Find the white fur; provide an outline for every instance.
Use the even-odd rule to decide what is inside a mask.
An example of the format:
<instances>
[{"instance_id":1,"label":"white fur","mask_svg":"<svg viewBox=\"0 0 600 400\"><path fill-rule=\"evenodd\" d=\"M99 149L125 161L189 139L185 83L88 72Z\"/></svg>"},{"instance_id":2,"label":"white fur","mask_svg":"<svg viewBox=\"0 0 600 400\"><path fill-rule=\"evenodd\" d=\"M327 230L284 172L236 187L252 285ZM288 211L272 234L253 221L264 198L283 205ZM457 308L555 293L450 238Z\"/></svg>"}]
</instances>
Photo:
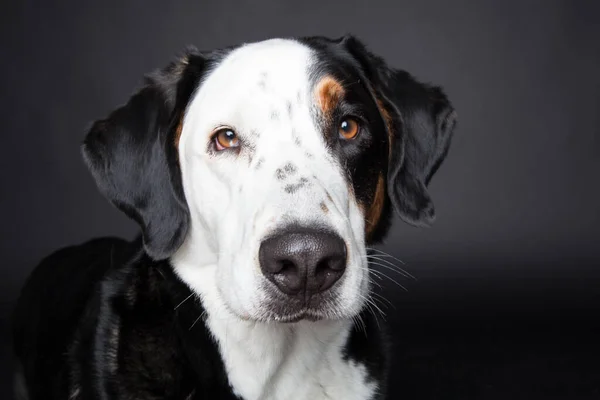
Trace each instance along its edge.
<instances>
[{"instance_id":1,"label":"white fur","mask_svg":"<svg viewBox=\"0 0 600 400\"><path fill-rule=\"evenodd\" d=\"M184 191L191 215L191 226L185 242L172 259L176 272L200 297L207 312L206 322L219 345L232 387L238 395L247 400L288 399L370 399L377 388L367 382L364 366L342 360L342 352L353 318L362 309L368 289L368 280L364 240L364 220L343 176L341 167L328 151L313 112L315 106L309 74L316 58L309 48L295 41L277 39L246 45L233 51L205 78L190 104L184 118L179 150ZM344 275L331 290L337 301L328 308L326 319L316 322L302 321L291 324L275 322L282 317L269 312L269 283L262 275L258 261L258 250L263 238L284 222L320 223L330 227L345 240L348 250L348 264ZM240 155L207 152L210 134L221 125L233 127L243 142ZM276 178L276 171L289 163L295 165L296 173L284 183ZM292 194L284 192L285 184L294 183L301 177L308 178L309 185ZM329 213L321 211L321 201L327 205ZM254 149L251 161L247 152L250 147Z\"/></svg>"}]
</instances>

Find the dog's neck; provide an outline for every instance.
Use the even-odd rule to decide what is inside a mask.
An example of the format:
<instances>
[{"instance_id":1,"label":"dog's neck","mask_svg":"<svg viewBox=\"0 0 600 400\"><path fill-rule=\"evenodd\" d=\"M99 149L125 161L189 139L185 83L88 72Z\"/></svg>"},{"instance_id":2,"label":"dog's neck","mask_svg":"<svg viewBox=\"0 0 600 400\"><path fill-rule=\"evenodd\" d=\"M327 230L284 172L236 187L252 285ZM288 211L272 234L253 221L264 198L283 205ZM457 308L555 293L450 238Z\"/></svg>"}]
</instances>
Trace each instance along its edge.
<instances>
[{"instance_id":1,"label":"dog's neck","mask_svg":"<svg viewBox=\"0 0 600 400\"><path fill-rule=\"evenodd\" d=\"M346 359L345 350L354 321L348 319L321 321L301 321L293 323L261 322L245 320L234 314L227 306L219 294L216 282L216 257L205 241L194 240L194 246L188 240L170 261L176 273L199 297L206 314L193 323L205 325L217 343L230 383L236 394L246 400L327 398L368 399L375 389L374 383L368 384L364 367ZM358 382L349 386L348 382Z\"/></svg>"}]
</instances>

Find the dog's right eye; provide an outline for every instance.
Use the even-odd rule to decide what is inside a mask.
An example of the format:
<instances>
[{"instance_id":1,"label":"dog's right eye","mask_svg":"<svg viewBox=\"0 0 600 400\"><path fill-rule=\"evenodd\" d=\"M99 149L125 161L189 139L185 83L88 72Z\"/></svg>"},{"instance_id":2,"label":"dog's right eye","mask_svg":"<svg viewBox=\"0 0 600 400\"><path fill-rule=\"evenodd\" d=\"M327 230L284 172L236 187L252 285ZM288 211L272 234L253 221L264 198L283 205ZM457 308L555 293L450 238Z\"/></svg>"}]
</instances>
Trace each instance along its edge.
<instances>
[{"instance_id":1,"label":"dog's right eye","mask_svg":"<svg viewBox=\"0 0 600 400\"><path fill-rule=\"evenodd\" d=\"M351 140L357 137L360 131L360 126L359 122L355 119L350 117L346 117L340 122L338 130L340 137L346 140Z\"/></svg>"},{"instance_id":2,"label":"dog's right eye","mask_svg":"<svg viewBox=\"0 0 600 400\"><path fill-rule=\"evenodd\" d=\"M234 148L239 147L240 143L239 139L234 131L230 128L222 128L215 132L213 136L213 140L215 145L216 150L219 151L225 150L229 148Z\"/></svg>"}]
</instances>

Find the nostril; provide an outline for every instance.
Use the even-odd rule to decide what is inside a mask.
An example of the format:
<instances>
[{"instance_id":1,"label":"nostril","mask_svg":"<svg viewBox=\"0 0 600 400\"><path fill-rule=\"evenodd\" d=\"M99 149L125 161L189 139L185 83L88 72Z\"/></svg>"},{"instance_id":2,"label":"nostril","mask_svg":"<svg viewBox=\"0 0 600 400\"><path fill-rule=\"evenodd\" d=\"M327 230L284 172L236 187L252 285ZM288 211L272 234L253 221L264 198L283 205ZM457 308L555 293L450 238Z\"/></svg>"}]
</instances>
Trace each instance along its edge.
<instances>
[{"instance_id":1,"label":"nostril","mask_svg":"<svg viewBox=\"0 0 600 400\"><path fill-rule=\"evenodd\" d=\"M275 262L275 266L270 271L271 280L284 292L291 295L300 292L304 286L305 277L302 274L298 265L294 261L287 259L282 259Z\"/></svg>"},{"instance_id":2,"label":"nostril","mask_svg":"<svg viewBox=\"0 0 600 400\"><path fill-rule=\"evenodd\" d=\"M328 266L333 270L339 272L344 270L345 269L346 261L345 257L333 257L329 259Z\"/></svg>"},{"instance_id":3,"label":"nostril","mask_svg":"<svg viewBox=\"0 0 600 400\"><path fill-rule=\"evenodd\" d=\"M343 275L345 268L345 257L337 256L330 256L319 261L315 267L313 275L312 282L308 282L311 289L317 292L329 289Z\"/></svg>"},{"instance_id":4,"label":"nostril","mask_svg":"<svg viewBox=\"0 0 600 400\"><path fill-rule=\"evenodd\" d=\"M286 259L281 259L283 260L279 260L274 263L274 268L270 271L274 274L286 274L291 272L295 269L295 265L293 261Z\"/></svg>"},{"instance_id":5,"label":"nostril","mask_svg":"<svg viewBox=\"0 0 600 400\"><path fill-rule=\"evenodd\" d=\"M340 257L328 257L321 260L317 263L315 270L315 274L326 272L329 270L336 271L342 271L345 266L345 260Z\"/></svg>"}]
</instances>

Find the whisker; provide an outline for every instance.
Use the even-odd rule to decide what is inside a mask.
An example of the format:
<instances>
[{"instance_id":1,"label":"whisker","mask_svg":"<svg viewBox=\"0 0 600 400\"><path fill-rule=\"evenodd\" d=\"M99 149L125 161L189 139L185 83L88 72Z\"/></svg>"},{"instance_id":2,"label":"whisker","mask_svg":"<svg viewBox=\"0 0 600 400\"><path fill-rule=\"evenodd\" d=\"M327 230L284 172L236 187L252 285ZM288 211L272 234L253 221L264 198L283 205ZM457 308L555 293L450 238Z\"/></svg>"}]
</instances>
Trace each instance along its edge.
<instances>
[{"instance_id":1,"label":"whisker","mask_svg":"<svg viewBox=\"0 0 600 400\"><path fill-rule=\"evenodd\" d=\"M191 331L191 330L195 325L204 315L206 311L203 311L200 315L193 323L188 330Z\"/></svg>"},{"instance_id":2,"label":"whisker","mask_svg":"<svg viewBox=\"0 0 600 400\"><path fill-rule=\"evenodd\" d=\"M376 285L381 289L383 289L381 285L377 282L371 279L373 277L382 280L383 278L377 274L381 272L365 267L360 267L360 269L361 269L367 273L368 277L370 283ZM373 273L372 275L370 274Z\"/></svg>"},{"instance_id":3,"label":"whisker","mask_svg":"<svg viewBox=\"0 0 600 400\"><path fill-rule=\"evenodd\" d=\"M372 248L370 247L366 249L368 250L375 251L379 253L378 255L385 257L389 257L404 265L406 265L406 263L405 262L386 252L376 248Z\"/></svg>"},{"instance_id":4,"label":"whisker","mask_svg":"<svg viewBox=\"0 0 600 400\"><path fill-rule=\"evenodd\" d=\"M374 281L370 279L369 282L374 285L375 285L381 289L383 289L383 287L379 283ZM380 277L378 277L378 279L383 279Z\"/></svg>"},{"instance_id":5,"label":"whisker","mask_svg":"<svg viewBox=\"0 0 600 400\"><path fill-rule=\"evenodd\" d=\"M387 260L377 258L370 256L369 255L366 259L368 263L371 263L375 264L375 260L376 261L387 264L389 269L390 268L391 268L402 274L405 277L417 281L417 278L404 269L392 263Z\"/></svg>"},{"instance_id":6,"label":"whisker","mask_svg":"<svg viewBox=\"0 0 600 400\"><path fill-rule=\"evenodd\" d=\"M379 271L373 270L380 274L380 276L392 282L405 291L408 292L407 288L403 285L399 283L396 279L394 279L388 275L383 272L384 271Z\"/></svg>"},{"instance_id":7,"label":"whisker","mask_svg":"<svg viewBox=\"0 0 600 400\"><path fill-rule=\"evenodd\" d=\"M381 316L384 321L385 323L386 321L385 314L383 311L377 304L373 299L367 299L367 302L377 310ZM377 320L377 317L374 313L374 315Z\"/></svg>"},{"instance_id":8,"label":"whisker","mask_svg":"<svg viewBox=\"0 0 600 400\"><path fill-rule=\"evenodd\" d=\"M188 300L195 294L193 292L188 296L175 307L174 306L174 310L176 310L183 304Z\"/></svg>"},{"instance_id":9,"label":"whisker","mask_svg":"<svg viewBox=\"0 0 600 400\"><path fill-rule=\"evenodd\" d=\"M366 326L360 315L357 315L352 317L352 320L355 325L361 329L365 336L366 337L367 335Z\"/></svg>"},{"instance_id":10,"label":"whisker","mask_svg":"<svg viewBox=\"0 0 600 400\"><path fill-rule=\"evenodd\" d=\"M406 278L412 278L412 276L404 271L394 268L393 268L388 265L384 264L374 261L369 261L371 264L380 266L380 267L393 271L402 276Z\"/></svg>"},{"instance_id":11,"label":"whisker","mask_svg":"<svg viewBox=\"0 0 600 400\"><path fill-rule=\"evenodd\" d=\"M374 292L371 292L371 296L375 296L381 300L379 301L383 301L393 308L396 309L395 305L389 300L382 295L378 293Z\"/></svg>"},{"instance_id":12,"label":"whisker","mask_svg":"<svg viewBox=\"0 0 600 400\"><path fill-rule=\"evenodd\" d=\"M378 329L382 329L381 328L374 310L369 302L367 302L365 303L367 311L372 314L374 319L375 319L376 323L377 323Z\"/></svg>"},{"instance_id":13,"label":"whisker","mask_svg":"<svg viewBox=\"0 0 600 400\"><path fill-rule=\"evenodd\" d=\"M366 304L368 309L373 312L373 316L375 314L373 310L376 309L380 314L384 320L385 322L385 314L381 309L375 302L374 299L373 299L368 296L361 294L361 298L365 301L365 305ZM372 308L370 307L374 307L374 309Z\"/></svg>"},{"instance_id":14,"label":"whisker","mask_svg":"<svg viewBox=\"0 0 600 400\"><path fill-rule=\"evenodd\" d=\"M382 280L384 278L392 282L397 285L401 288L406 291L408 291L406 288L394 279L382 271L380 271L373 269L371 269L368 271L374 274L373 276L378 278Z\"/></svg>"}]
</instances>

